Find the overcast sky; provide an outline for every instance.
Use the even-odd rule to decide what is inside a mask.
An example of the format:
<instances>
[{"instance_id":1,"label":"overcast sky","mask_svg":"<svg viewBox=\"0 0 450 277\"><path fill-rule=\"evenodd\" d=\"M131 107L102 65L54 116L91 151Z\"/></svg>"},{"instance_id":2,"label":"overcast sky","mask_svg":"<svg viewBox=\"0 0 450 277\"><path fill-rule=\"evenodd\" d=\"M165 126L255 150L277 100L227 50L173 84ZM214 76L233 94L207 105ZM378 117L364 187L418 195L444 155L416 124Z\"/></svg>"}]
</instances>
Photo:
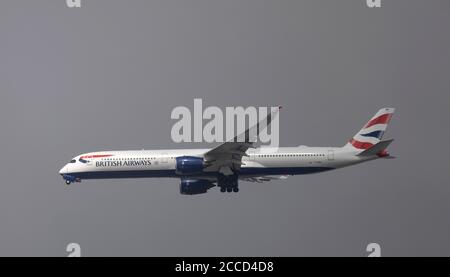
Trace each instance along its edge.
<instances>
[{"instance_id":1,"label":"overcast sky","mask_svg":"<svg viewBox=\"0 0 450 277\"><path fill-rule=\"evenodd\" d=\"M450 172L449 167L450 77L450 2L446 0L382 0L382 8L369 9L364 0L129 0L82 0L82 8L67 8L63 0L10 0L0 2L0 256L65 256L67 243L79 243L84 256L355 256L366 256L366 245L372 242L380 243L383 256L412 255L449 255ZM214 147L206 143L176 144L170 138L172 108L182 105L193 108L193 98L202 98L205 106L284 106L280 116L280 141L282 146L342 146L380 107L391 106L398 108L385 137L396 139L389 149L397 159L376 161L316 175L291 177L287 180L261 184L241 183L239 194L221 194L217 188L198 196L179 195L179 181L175 179L88 180L67 187L57 171L73 157L84 152L104 150Z\"/></svg>"}]
</instances>

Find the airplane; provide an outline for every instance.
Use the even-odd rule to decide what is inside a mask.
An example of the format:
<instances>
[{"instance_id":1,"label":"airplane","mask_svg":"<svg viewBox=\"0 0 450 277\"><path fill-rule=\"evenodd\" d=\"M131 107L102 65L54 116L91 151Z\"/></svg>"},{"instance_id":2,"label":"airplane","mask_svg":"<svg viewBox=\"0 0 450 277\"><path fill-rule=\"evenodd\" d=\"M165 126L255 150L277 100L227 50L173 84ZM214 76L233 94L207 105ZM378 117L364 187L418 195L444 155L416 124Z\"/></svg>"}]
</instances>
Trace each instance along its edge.
<instances>
[{"instance_id":1,"label":"airplane","mask_svg":"<svg viewBox=\"0 0 450 277\"><path fill-rule=\"evenodd\" d=\"M305 146L272 148L266 147L255 148L256 137L262 123L266 122L264 129L268 127L281 108L279 108L240 135L214 148L208 149L150 150L126 151L106 151L86 153L76 156L59 171L67 185L89 179L136 178L164 177L180 179L180 193L184 195L194 195L206 193L210 189L216 186L220 188L220 192L239 192L239 181L255 182L259 183L274 180L282 180L292 175L310 174L324 172L373 160L393 158L386 150L393 140L381 140L394 112L395 108L381 108L343 147L309 147Z\"/></svg>"}]
</instances>

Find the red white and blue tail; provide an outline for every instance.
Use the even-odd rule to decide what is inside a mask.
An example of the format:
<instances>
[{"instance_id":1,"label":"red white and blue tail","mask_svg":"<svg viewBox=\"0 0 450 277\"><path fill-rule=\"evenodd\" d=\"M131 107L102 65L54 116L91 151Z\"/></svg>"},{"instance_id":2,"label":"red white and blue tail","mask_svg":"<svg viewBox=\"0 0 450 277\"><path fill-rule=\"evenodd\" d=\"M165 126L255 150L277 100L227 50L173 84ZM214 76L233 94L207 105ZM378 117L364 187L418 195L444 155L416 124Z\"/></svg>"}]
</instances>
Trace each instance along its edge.
<instances>
[{"instance_id":1,"label":"red white and blue tail","mask_svg":"<svg viewBox=\"0 0 450 277\"><path fill-rule=\"evenodd\" d=\"M347 148L351 148L357 151L363 151L368 149L372 147L380 142L382 138L390 120L395 110L394 108L384 108L379 110L359 132L352 138L349 141L344 147Z\"/></svg>"}]
</instances>

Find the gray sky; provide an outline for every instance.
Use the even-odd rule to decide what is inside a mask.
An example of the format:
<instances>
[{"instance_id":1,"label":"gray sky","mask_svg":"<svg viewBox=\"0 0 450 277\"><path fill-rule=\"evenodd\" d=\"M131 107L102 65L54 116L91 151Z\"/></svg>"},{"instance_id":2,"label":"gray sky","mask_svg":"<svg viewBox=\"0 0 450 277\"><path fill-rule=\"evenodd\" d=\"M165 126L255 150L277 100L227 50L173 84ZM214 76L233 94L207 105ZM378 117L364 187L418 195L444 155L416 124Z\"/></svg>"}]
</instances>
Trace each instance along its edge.
<instances>
[{"instance_id":1,"label":"gray sky","mask_svg":"<svg viewBox=\"0 0 450 277\"><path fill-rule=\"evenodd\" d=\"M68 9L63 0L12 0L0 2L0 154L0 256L65 256L65 246L71 242L80 243L84 256L243 256L366 256L365 248L369 242L379 242L383 256L410 255L450 255L448 212L450 208L449 134L450 48L450 2L446 0L383 0L381 9L368 9L364 0L269 0L130 0L83 0L81 9ZM99 150L183 148L211 147L207 144L176 144L170 141L170 110L179 105L192 107L195 97L203 98L205 106L284 106L280 118L281 146L342 146L380 107L393 106L398 108L386 135L396 139L389 151L399 159L377 161L317 175L291 177L287 180L263 184L241 183L240 194L222 194L215 188L207 194L194 197L179 195L178 180L160 179L87 181L67 187L57 172L70 158L80 153Z\"/></svg>"}]
</instances>

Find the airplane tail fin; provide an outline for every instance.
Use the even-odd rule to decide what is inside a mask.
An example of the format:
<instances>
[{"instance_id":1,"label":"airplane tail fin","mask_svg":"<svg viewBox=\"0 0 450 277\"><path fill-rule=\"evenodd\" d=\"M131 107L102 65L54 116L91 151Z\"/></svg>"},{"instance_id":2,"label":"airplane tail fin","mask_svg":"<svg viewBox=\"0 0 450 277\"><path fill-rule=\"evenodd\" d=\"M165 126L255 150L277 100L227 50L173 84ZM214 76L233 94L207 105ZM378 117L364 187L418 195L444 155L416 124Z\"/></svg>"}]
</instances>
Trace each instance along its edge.
<instances>
[{"instance_id":1,"label":"airplane tail fin","mask_svg":"<svg viewBox=\"0 0 450 277\"><path fill-rule=\"evenodd\" d=\"M344 147L357 151L362 152L361 154L366 151L380 143L388 124L394 113L395 109L393 108L382 108L370 119L358 133L354 136L349 141ZM385 148L388 146L391 141L388 142Z\"/></svg>"}]
</instances>

